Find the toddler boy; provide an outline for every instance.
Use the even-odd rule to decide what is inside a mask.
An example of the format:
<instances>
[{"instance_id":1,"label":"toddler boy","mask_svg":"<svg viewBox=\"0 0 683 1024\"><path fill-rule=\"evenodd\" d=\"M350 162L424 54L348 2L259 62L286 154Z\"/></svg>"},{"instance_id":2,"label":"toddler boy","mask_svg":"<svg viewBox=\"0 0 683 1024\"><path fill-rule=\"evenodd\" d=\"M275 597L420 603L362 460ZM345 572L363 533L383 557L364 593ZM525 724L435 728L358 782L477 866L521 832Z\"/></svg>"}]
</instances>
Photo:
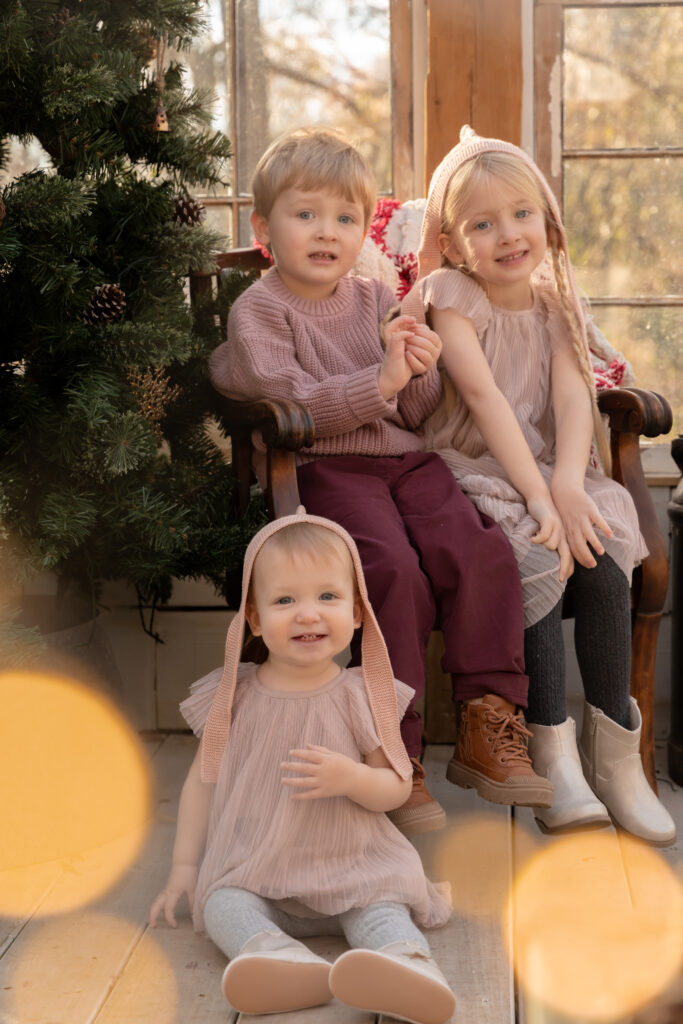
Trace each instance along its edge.
<instances>
[{"instance_id":1,"label":"toddler boy","mask_svg":"<svg viewBox=\"0 0 683 1024\"><path fill-rule=\"evenodd\" d=\"M500 528L475 510L437 454L424 452L419 426L438 403L441 387L437 366L441 343L436 334L410 317L399 317L384 326L381 340L379 324L396 299L382 282L349 276L370 224L376 198L374 178L364 158L338 132L302 128L277 139L260 159L253 178L254 210L250 219L257 239L271 250L275 265L235 301L228 320L228 338L210 357L211 380L218 390L234 399L293 398L307 406L315 423L315 444L301 452L297 474L300 497L308 512L337 521L353 536L360 553L371 602L385 639L395 676L415 689L417 698L424 692L426 644L437 620L445 639L444 669L451 673L460 729L452 765L481 795L495 803L551 806L552 786L532 771L519 707L526 706L527 678L524 672L521 585L513 553ZM410 800L389 816L408 836L443 826L445 813L424 787L420 717L411 704L402 722L402 735L415 769Z\"/></svg>"}]
</instances>

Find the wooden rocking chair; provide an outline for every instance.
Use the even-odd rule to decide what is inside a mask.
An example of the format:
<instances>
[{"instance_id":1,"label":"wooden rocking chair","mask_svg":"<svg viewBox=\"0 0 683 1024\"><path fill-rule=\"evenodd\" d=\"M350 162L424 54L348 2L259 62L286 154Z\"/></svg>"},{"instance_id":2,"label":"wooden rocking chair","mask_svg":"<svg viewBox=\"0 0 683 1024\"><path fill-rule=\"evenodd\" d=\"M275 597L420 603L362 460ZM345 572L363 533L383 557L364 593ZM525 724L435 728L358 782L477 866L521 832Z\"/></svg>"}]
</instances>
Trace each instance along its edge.
<instances>
[{"instance_id":1,"label":"wooden rocking chair","mask_svg":"<svg viewBox=\"0 0 683 1024\"><path fill-rule=\"evenodd\" d=\"M639 437L657 437L671 430L672 412L667 400L654 392L631 387L600 392L599 409L609 417L613 478L627 488L633 497L649 555L634 572L632 588L632 649L631 692L639 704L643 720L641 750L645 772L656 793L654 754L654 685L657 636L668 583L668 566L666 546L645 481L640 458ZM233 470L237 479L241 509L246 508L253 480L251 431L259 430L266 445L267 482L266 495L272 518L293 513L300 503L296 477L296 452L314 442L314 425L308 410L296 401L270 400L243 402L217 396L216 407L223 428L231 440ZM425 715L425 735L429 742L452 741L453 720L449 678L438 667L438 640L429 659ZM221 274L228 269L261 270L271 265L258 249L246 248L216 255L216 271L190 274L190 293L193 306L221 286ZM568 601L562 615L574 617Z\"/></svg>"}]
</instances>

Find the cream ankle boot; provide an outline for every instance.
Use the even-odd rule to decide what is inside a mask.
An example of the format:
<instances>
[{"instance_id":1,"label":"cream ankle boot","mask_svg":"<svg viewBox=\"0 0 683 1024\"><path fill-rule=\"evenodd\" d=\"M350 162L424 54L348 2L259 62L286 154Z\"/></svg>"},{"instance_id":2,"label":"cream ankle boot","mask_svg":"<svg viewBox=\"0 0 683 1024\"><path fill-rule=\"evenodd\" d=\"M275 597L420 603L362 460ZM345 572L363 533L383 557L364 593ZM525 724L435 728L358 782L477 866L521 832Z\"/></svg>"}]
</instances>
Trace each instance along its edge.
<instances>
[{"instance_id":1,"label":"cream ankle boot","mask_svg":"<svg viewBox=\"0 0 683 1024\"><path fill-rule=\"evenodd\" d=\"M549 780L553 785L554 798L551 808L534 807L534 814L539 828L546 833L569 831L584 828L600 828L610 825L610 818L606 809L595 796L584 777L576 743L576 728L573 718L568 718L556 727L527 723L531 736L529 740L529 751L535 772Z\"/></svg>"},{"instance_id":2,"label":"cream ankle boot","mask_svg":"<svg viewBox=\"0 0 683 1024\"><path fill-rule=\"evenodd\" d=\"M330 964L310 951L306 946L282 932L274 930L259 933L245 943L238 956L229 962L222 976L222 992L234 1010L248 1014L259 1014L285 1012L328 1003L332 997L329 985Z\"/></svg>"},{"instance_id":3,"label":"cream ankle boot","mask_svg":"<svg viewBox=\"0 0 683 1024\"><path fill-rule=\"evenodd\" d=\"M636 700L630 698L630 729L624 729L598 709L585 701L583 725L579 748L584 773L589 784L597 796L604 803L617 826L655 846L670 846L676 841L675 825L669 813L660 802L648 783L643 770L639 749L642 720Z\"/></svg>"},{"instance_id":4,"label":"cream ankle boot","mask_svg":"<svg viewBox=\"0 0 683 1024\"><path fill-rule=\"evenodd\" d=\"M435 962L422 946L412 942L400 941L384 946L379 950L353 949L341 955L330 970L330 987L335 997L347 1005L370 1012L384 1014L409 1024L446 1024L455 1010L455 997Z\"/></svg>"}]
</instances>

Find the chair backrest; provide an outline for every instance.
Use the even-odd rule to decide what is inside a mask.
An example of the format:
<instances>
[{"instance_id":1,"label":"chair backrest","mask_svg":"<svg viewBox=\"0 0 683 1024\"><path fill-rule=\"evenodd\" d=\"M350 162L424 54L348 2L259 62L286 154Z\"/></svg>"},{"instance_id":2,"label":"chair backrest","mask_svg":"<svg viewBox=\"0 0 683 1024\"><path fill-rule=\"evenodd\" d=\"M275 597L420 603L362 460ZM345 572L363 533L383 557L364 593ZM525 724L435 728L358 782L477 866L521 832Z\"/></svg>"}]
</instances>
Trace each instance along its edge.
<instances>
[{"instance_id":1,"label":"chair backrest","mask_svg":"<svg viewBox=\"0 0 683 1024\"><path fill-rule=\"evenodd\" d=\"M244 271L268 269L271 263L267 256L257 247L245 247L215 254L215 269L208 271L192 271L189 276L190 301L193 306L213 295L221 287L222 275L230 270L239 269ZM224 331L227 325L221 316L221 325Z\"/></svg>"}]
</instances>

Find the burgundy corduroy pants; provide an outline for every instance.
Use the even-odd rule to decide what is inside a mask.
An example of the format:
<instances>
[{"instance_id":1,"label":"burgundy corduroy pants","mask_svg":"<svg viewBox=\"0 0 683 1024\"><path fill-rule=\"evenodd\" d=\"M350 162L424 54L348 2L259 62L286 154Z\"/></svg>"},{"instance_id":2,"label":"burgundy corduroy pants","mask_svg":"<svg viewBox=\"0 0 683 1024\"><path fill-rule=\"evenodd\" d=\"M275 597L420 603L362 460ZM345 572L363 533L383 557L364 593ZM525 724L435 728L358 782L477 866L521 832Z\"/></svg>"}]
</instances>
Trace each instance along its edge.
<instances>
[{"instance_id":1,"label":"burgundy corduroy pants","mask_svg":"<svg viewBox=\"0 0 683 1024\"><path fill-rule=\"evenodd\" d=\"M481 514L459 489L449 469L435 453L413 452L395 457L342 456L322 458L298 467L298 482L301 499L308 512L334 520L348 530L357 544L372 606L385 639L395 676L415 689L417 699L424 691L426 646L435 622L442 629L446 646L441 666L452 675L454 700L463 700L494 693L525 707L528 681L524 673L522 596L519 573L510 545L498 525ZM411 702L400 727L410 757L421 755L421 721ZM358 664L360 644L354 644L352 663Z\"/></svg>"}]
</instances>

